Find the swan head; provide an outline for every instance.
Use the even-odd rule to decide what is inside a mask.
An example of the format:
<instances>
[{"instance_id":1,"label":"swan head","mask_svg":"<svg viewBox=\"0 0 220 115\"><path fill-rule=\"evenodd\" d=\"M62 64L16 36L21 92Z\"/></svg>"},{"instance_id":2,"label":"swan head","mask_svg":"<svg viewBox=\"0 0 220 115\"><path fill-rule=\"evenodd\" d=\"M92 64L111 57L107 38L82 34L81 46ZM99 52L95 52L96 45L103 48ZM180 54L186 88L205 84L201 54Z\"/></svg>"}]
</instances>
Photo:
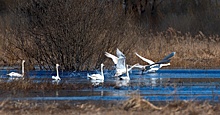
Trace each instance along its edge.
<instances>
[{"instance_id":1,"label":"swan head","mask_svg":"<svg viewBox=\"0 0 220 115\"><path fill-rule=\"evenodd\" d=\"M101 67L104 67L104 65L105 64L101 63Z\"/></svg>"},{"instance_id":2,"label":"swan head","mask_svg":"<svg viewBox=\"0 0 220 115\"><path fill-rule=\"evenodd\" d=\"M24 61L26 60L22 60L22 63L26 62Z\"/></svg>"},{"instance_id":3,"label":"swan head","mask_svg":"<svg viewBox=\"0 0 220 115\"><path fill-rule=\"evenodd\" d=\"M61 65L57 64L56 63L56 67L59 67Z\"/></svg>"}]
</instances>

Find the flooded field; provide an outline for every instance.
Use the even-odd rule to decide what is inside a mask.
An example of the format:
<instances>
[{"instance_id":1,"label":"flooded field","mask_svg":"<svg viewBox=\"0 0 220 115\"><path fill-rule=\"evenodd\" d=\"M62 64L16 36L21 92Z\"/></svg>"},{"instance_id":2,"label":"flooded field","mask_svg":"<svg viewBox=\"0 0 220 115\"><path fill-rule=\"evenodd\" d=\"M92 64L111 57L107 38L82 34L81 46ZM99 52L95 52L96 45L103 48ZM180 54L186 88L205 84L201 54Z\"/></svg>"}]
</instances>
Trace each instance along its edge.
<instances>
[{"instance_id":1,"label":"flooded field","mask_svg":"<svg viewBox=\"0 0 220 115\"><path fill-rule=\"evenodd\" d=\"M90 101L101 100L105 101L126 100L130 98L134 95L138 95L147 100L157 102L162 102L182 100L187 100L192 101L196 100L201 101L206 101L219 102L220 87L220 70L216 69L211 70L195 69L162 69L155 73L148 73L140 74L140 72L134 69L130 74L131 81L116 80L113 76L115 71L104 71L105 78L104 83L102 83L95 81L91 81L87 79L87 73L96 73L95 71L85 72L87 71L77 72L60 72L61 81L57 83L52 81L51 76L57 74L53 71L31 71L25 74L35 83L42 84L40 83L45 82L57 85L62 84L75 84L85 86L89 87L82 87L78 89L71 90L71 88L64 88L48 90L36 90L21 91L17 90L11 91L1 91L0 100L10 99L11 100L34 100L36 101L41 100L50 101L52 100L63 101L67 100L72 101ZM6 74L10 72L2 69L0 72L1 78L1 82L12 82Z\"/></svg>"}]
</instances>

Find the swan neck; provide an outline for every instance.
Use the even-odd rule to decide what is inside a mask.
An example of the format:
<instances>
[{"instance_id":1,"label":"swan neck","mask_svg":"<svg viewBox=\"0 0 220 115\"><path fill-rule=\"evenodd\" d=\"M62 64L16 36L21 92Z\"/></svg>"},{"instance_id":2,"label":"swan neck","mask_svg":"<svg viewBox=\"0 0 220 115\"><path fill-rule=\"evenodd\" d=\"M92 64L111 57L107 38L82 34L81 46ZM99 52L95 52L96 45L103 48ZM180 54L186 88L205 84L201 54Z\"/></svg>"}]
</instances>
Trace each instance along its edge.
<instances>
[{"instance_id":1,"label":"swan neck","mask_svg":"<svg viewBox=\"0 0 220 115\"><path fill-rule=\"evenodd\" d=\"M128 79L129 77L129 73L128 66L126 66L126 72Z\"/></svg>"},{"instance_id":2,"label":"swan neck","mask_svg":"<svg viewBox=\"0 0 220 115\"><path fill-rule=\"evenodd\" d=\"M59 77L58 66L56 66L57 77Z\"/></svg>"},{"instance_id":3,"label":"swan neck","mask_svg":"<svg viewBox=\"0 0 220 115\"><path fill-rule=\"evenodd\" d=\"M22 63L22 76L24 76L24 60Z\"/></svg>"},{"instance_id":4,"label":"swan neck","mask_svg":"<svg viewBox=\"0 0 220 115\"><path fill-rule=\"evenodd\" d=\"M134 65L129 68L127 67L126 69L129 71L137 65L136 63L135 65Z\"/></svg>"},{"instance_id":5,"label":"swan neck","mask_svg":"<svg viewBox=\"0 0 220 115\"><path fill-rule=\"evenodd\" d=\"M101 74L103 77L104 78L103 70L103 66L101 66Z\"/></svg>"}]
</instances>

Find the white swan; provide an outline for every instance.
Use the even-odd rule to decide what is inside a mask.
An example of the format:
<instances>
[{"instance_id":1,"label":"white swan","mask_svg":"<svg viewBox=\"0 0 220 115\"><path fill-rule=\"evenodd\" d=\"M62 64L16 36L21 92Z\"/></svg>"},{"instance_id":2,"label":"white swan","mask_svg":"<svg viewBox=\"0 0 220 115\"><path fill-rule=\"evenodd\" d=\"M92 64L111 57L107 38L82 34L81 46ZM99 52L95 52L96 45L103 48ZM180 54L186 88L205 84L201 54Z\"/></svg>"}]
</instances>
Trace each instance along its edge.
<instances>
[{"instance_id":1,"label":"white swan","mask_svg":"<svg viewBox=\"0 0 220 115\"><path fill-rule=\"evenodd\" d=\"M103 70L104 64L102 62L101 67L101 74L95 74L89 75L87 72L87 78L93 80L98 80L102 82L104 82L104 77Z\"/></svg>"},{"instance_id":2,"label":"white swan","mask_svg":"<svg viewBox=\"0 0 220 115\"><path fill-rule=\"evenodd\" d=\"M129 71L128 72L129 69L127 64L126 66L126 76L118 76L119 78L119 80L130 80Z\"/></svg>"},{"instance_id":3,"label":"white swan","mask_svg":"<svg viewBox=\"0 0 220 115\"><path fill-rule=\"evenodd\" d=\"M116 66L116 71L115 76L117 76L115 77L120 76L125 73L130 71L135 67L141 64L138 63L134 65L133 65L129 68L125 66L125 58L124 61L122 61L122 62L123 63L118 63ZM119 59L119 61L120 62L120 60L124 60L123 59Z\"/></svg>"},{"instance_id":4,"label":"white swan","mask_svg":"<svg viewBox=\"0 0 220 115\"><path fill-rule=\"evenodd\" d=\"M118 77L116 81L116 84L115 88L119 88L123 86L129 86L130 77L129 74L128 69L128 65L126 65L126 74L124 77L123 75L119 76Z\"/></svg>"},{"instance_id":5,"label":"white swan","mask_svg":"<svg viewBox=\"0 0 220 115\"><path fill-rule=\"evenodd\" d=\"M59 73L58 70L59 64L56 64L56 69L57 75L56 76L52 76L52 79L56 81L60 81L62 79L59 77Z\"/></svg>"},{"instance_id":6,"label":"white swan","mask_svg":"<svg viewBox=\"0 0 220 115\"><path fill-rule=\"evenodd\" d=\"M119 76L125 73L126 73L126 67L125 63L126 59L125 55L117 48L116 53L117 57L107 52L105 52L105 55L113 60L114 64L115 64L116 70L115 76ZM135 65L137 66L137 64L136 64L132 66L129 68L128 69L129 72L134 66L135 68Z\"/></svg>"},{"instance_id":7,"label":"white swan","mask_svg":"<svg viewBox=\"0 0 220 115\"><path fill-rule=\"evenodd\" d=\"M141 69L143 74L144 71L151 72L155 72L161 68L165 66L169 66L171 64L169 63L171 59L170 58L174 56L176 52L172 52L172 53L168 55L158 62L155 63L154 61L147 59L143 57L136 53L135 54L144 61L148 63L150 65L138 65L133 68Z\"/></svg>"},{"instance_id":8,"label":"white swan","mask_svg":"<svg viewBox=\"0 0 220 115\"><path fill-rule=\"evenodd\" d=\"M25 60L22 60L22 74L14 72L12 72L6 75L9 75L10 77L23 78L24 76L24 66Z\"/></svg>"},{"instance_id":9,"label":"white swan","mask_svg":"<svg viewBox=\"0 0 220 115\"><path fill-rule=\"evenodd\" d=\"M105 52L105 55L110 58L111 58L115 65L117 65L118 61L118 60L120 57L124 57L125 59L125 55L117 48L116 52L117 58L116 56L111 54L107 52Z\"/></svg>"}]
</instances>

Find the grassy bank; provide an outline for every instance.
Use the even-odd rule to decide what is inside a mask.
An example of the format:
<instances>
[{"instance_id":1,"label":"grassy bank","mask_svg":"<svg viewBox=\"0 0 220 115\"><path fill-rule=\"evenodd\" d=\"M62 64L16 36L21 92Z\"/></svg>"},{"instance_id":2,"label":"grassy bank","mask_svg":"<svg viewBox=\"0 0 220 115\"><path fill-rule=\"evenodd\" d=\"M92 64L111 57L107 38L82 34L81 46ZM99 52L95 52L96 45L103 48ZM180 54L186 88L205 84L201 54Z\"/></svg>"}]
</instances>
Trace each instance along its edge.
<instances>
[{"instance_id":1,"label":"grassy bank","mask_svg":"<svg viewBox=\"0 0 220 115\"><path fill-rule=\"evenodd\" d=\"M219 104L211 104L207 102L203 102L181 101L166 103L162 105L155 105L148 101L140 98L132 98L130 99L125 101L111 102L82 102L60 101L15 101L5 100L0 102L0 113L3 114L17 114L28 115L30 114L35 115L40 114L44 115L49 114L57 115L66 114L74 114L87 115L92 114L96 115L100 114L113 115L123 114L121 115L129 114L142 115L140 114L161 115L166 115L170 114L181 115L191 114L196 115L217 114L219 114L220 107Z\"/></svg>"}]
</instances>

